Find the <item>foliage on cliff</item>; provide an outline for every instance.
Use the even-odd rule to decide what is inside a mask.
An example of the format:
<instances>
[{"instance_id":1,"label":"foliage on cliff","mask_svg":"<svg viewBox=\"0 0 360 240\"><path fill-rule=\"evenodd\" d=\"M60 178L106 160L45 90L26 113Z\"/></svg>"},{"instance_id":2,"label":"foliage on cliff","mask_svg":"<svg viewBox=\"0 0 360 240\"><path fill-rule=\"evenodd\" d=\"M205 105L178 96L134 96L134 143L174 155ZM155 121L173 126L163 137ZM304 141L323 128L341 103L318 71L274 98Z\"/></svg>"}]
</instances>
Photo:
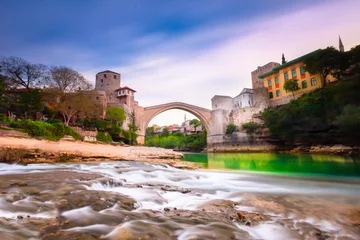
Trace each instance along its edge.
<instances>
[{"instance_id":1,"label":"foliage on cliff","mask_svg":"<svg viewBox=\"0 0 360 240\"><path fill-rule=\"evenodd\" d=\"M301 97L286 104L273 109L268 109L261 114L266 126L270 129L271 133L283 140L293 139L294 135L306 133L327 132L331 130L342 135L349 139L360 134L359 124L360 107L360 100L359 96L360 88L360 76L358 75L349 79L328 84L325 88L319 89L303 95Z\"/></svg>"},{"instance_id":2,"label":"foliage on cliff","mask_svg":"<svg viewBox=\"0 0 360 240\"><path fill-rule=\"evenodd\" d=\"M227 125L226 130L226 134L231 134L237 131L237 126L235 124L231 123Z\"/></svg>"}]
</instances>

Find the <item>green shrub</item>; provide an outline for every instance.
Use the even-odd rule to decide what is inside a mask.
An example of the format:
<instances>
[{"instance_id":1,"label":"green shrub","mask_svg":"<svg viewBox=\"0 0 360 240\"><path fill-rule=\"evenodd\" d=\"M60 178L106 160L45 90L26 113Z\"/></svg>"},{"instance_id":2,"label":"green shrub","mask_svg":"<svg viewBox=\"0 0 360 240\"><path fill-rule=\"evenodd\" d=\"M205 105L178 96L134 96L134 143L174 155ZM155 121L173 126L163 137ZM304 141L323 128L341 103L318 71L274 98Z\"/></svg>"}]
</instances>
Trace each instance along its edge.
<instances>
[{"instance_id":1,"label":"green shrub","mask_svg":"<svg viewBox=\"0 0 360 240\"><path fill-rule=\"evenodd\" d=\"M108 143L112 142L112 139L110 135L108 134L110 133L104 132L98 132L97 137L96 135L97 141L98 141L106 143Z\"/></svg>"},{"instance_id":2,"label":"green shrub","mask_svg":"<svg viewBox=\"0 0 360 240\"><path fill-rule=\"evenodd\" d=\"M7 121L7 118L5 114L0 113L0 122L4 123L5 122Z\"/></svg>"},{"instance_id":3,"label":"green shrub","mask_svg":"<svg viewBox=\"0 0 360 240\"><path fill-rule=\"evenodd\" d=\"M109 128L111 128L111 122L104 120L96 120L95 123L96 127L98 130L99 131L105 131Z\"/></svg>"},{"instance_id":4,"label":"green shrub","mask_svg":"<svg viewBox=\"0 0 360 240\"><path fill-rule=\"evenodd\" d=\"M360 133L360 106L352 105L348 105L344 107L344 108L341 115L338 118L339 123L341 131L348 133L355 134Z\"/></svg>"},{"instance_id":5,"label":"green shrub","mask_svg":"<svg viewBox=\"0 0 360 240\"><path fill-rule=\"evenodd\" d=\"M47 120L46 123L54 124L57 123L61 123L63 122L59 119L50 119L52 120Z\"/></svg>"},{"instance_id":6,"label":"green shrub","mask_svg":"<svg viewBox=\"0 0 360 240\"><path fill-rule=\"evenodd\" d=\"M71 128L70 127L58 122L58 123L51 124L47 122L38 121L34 121L28 120L24 121L19 120L15 122L15 121L10 124L11 127L16 128L22 129L31 136L36 137L42 137L46 139L56 141L62 138L66 135L70 135L71 136L76 140L80 140L81 136Z\"/></svg>"},{"instance_id":7,"label":"green shrub","mask_svg":"<svg viewBox=\"0 0 360 240\"><path fill-rule=\"evenodd\" d=\"M226 130L226 134L231 134L237 131L237 126L234 124L230 123L229 125L228 123Z\"/></svg>"},{"instance_id":8,"label":"green shrub","mask_svg":"<svg viewBox=\"0 0 360 240\"><path fill-rule=\"evenodd\" d=\"M249 123L244 123L242 126L244 130L245 130L247 134L252 134L256 132L256 131L262 126L257 123L253 122L247 122Z\"/></svg>"}]
</instances>

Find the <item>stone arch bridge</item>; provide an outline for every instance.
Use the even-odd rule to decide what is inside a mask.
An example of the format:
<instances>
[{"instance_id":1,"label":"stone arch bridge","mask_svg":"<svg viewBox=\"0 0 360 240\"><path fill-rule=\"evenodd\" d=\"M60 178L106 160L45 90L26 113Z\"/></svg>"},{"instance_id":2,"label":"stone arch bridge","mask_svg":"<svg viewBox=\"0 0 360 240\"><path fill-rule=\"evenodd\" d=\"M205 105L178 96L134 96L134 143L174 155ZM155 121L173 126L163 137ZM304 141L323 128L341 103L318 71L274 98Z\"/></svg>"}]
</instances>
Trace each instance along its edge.
<instances>
[{"instance_id":1,"label":"stone arch bridge","mask_svg":"<svg viewBox=\"0 0 360 240\"><path fill-rule=\"evenodd\" d=\"M145 138L146 129L148 125L153 118L159 114L168 110L177 109L183 110L188 112L192 114L198 118L207 131L208 135L211 135L212 127L211 114L211 110L193 105L181 102L171 102L165 104L157 105L146 107L139 107L135 113L135 124L140 128L139 133L138 140L137 138L139 144L144 144Z\"/></svg>"}]
</instances>

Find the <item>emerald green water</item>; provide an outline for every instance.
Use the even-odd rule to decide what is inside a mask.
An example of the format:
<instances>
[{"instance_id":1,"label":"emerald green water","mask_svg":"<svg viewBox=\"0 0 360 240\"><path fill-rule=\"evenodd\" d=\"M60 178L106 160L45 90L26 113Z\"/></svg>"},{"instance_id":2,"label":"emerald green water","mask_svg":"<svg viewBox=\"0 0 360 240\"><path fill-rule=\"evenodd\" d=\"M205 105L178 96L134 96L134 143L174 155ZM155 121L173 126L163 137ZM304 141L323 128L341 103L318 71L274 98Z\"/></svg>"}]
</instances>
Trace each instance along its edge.
<instances>
[{"instance_id":1,"label":"emerald green water","mask_svg":"<svg viewBox=\"0 0 360 240\"><path fill-rule=\"evenodd\" d=\"M183 160L193 162L203 168L212 169L223 169L240 170L260 172L266 172L282 174L319 175L337 176L348 177L360 177L360 159L347 157L337 156L304 155L292 155L265 153L184 153L184 157Z\"/></svg>"}]
</instances>

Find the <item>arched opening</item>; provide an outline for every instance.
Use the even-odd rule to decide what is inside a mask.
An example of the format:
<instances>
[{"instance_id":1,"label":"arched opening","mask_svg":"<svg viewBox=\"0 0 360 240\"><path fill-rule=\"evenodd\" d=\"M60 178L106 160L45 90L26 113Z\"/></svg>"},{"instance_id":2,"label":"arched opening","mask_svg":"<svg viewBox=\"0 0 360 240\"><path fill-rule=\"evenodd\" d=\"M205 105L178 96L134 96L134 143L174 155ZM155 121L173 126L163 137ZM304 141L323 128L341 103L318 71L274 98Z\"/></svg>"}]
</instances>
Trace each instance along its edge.
<instances>
[{"instance_id":1,"label":"arched opening","mask_svg":"<svg viewBox=\"0 0 360 240\"><path fill-rule=\"evenodd\" d=\"M209 120L199 112L186 106L173 105L154 109L149 108L148 111L147 118L144 122L145 132L145 145L175 149L185 151L200 151L206 148L207 144L206 140L209 127Z\"/></svg>"}]
</instances>

